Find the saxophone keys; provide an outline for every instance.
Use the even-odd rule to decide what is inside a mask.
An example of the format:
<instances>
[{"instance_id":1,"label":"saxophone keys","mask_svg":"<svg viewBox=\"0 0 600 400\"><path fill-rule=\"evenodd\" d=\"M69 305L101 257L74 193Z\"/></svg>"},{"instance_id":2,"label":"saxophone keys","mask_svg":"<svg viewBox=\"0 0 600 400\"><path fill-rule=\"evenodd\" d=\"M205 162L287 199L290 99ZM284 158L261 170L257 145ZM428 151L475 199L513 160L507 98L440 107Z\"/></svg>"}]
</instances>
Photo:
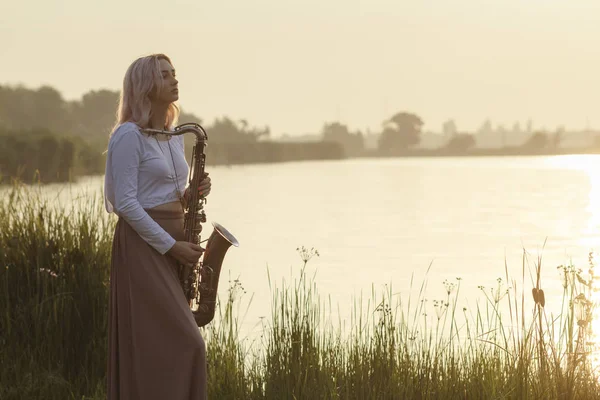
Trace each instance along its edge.
<instances>
[{"instance_id":1,"label":"saxophone keys","mask_svg":"<svg viewBox=\"0 0 600 400\"><path fill-rule=\"evenodd\" d=\"M197 215L198 218L201 223L205 223L207 220L207 218L205 213L202 209Z\"/></svg>"}]
</instances>

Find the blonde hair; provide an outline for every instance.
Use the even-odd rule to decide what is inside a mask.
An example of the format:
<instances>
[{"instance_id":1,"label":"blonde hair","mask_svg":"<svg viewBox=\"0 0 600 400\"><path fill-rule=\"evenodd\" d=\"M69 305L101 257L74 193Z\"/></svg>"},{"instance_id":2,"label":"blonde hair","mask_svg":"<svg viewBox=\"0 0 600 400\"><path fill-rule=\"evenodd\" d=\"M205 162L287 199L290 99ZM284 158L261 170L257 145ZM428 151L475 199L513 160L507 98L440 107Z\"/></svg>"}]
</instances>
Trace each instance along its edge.
<instances>
[{"instance_id":1,"label":"blonde hair","mask_svg":"<svg viewBox=\"0 0 600 400\"><path fill-rule=\"evenodd\" d=\"M117 119L113 132L120 125L126 122L132 122L143 128L148 127L153 112L151 98L153 94L158 92L159 86L163 84L163 80L160 68L160 60L163 59L172 64L170 58L163 54L152 54L137 59L130 65L126 72L124 79L117 112ZM180 112L179 108L175 103L171 103L168 107L165 127L172 128L177 122Z\"/></svg>"}]
</instances>

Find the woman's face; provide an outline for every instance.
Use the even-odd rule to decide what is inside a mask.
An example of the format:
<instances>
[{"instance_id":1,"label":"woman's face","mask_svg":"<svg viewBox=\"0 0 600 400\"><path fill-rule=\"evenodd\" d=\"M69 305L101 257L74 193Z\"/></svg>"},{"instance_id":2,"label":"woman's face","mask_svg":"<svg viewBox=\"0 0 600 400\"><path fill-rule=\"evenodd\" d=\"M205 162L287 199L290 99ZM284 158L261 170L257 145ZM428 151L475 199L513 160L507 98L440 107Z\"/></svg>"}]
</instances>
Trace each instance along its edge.
<instances>
[{"instance_id":1,"label":"woman's face","mask_svg":"<svg viewBox=\"0 0 600 400\"><path fill-rule=\"evenodd\" d=\"M158 81L157 88L157 95L155 100L161 103L168 104L172 103L178 100L178 81L175 76L175 70L171 64L165 59L160 59L160 72L162 76L162 85Z\"/></svg>"}]
</instances>

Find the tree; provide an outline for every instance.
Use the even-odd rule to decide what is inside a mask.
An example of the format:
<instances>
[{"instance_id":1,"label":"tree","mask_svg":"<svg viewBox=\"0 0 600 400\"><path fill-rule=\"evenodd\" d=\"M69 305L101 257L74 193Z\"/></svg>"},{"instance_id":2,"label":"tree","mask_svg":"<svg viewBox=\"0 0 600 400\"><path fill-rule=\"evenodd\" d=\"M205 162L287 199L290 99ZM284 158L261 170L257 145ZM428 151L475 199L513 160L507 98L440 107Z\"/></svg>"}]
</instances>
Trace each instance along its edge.
<instances>
[{"instance_id":1,"label":"tree","mask_svg":"<svg viewBox=\"0 0 600 400\"><path fill-rule=\"evenodd\" d=\"M189 123L197 123L201 125L203 123L202 119L198 117L192 113L188 113L183 110L183 108L180 108L180 114L178 124Z\"/></svg>"},{"instance_id":2,"label":"tree","mask_svg":"<svg viewBox=\"0 0 600 400\"><path fill-rule=\"evenodd\" d=\"M421 131L423 123L420 117L415 114L404 112L399 112L384 123L384 128L379 139L378 147L380 151L389 152L397 152L405 150L409 147L416 145L420 142Z\"/></svg>"},{"instance_id":3,"label":"tree","mask_svg":"<svg viewBox=\"0 0 600 400\"><path fill-rule=\"evenodd\" d=\"M75 102L71 105L75 115L75 125L73 128L74 133L85 137L98 136L108 136L116 121L116 112L119 101L119 91L101 90L96 91L92 90L83 95L81 101Z\"/></svg>"},{"instance_id":4,"label":"tree","mask_svg":"<svg viewBox=\"0 0 600 400\"><path fill-rule=\"evenodd\" d=\"M522 146L524 149L533 150L539 150L544 148L548 145L549 141L548 134L543 131L537 131L532 134L529 138Z\"/></svg>"},{"instance_id":5,"label":"tree","mask_svg":"<svg viewBox=\"0 0 600 400\"><path fill-rule=\"evenodd\" d=\"M347 126L339 123L340 122L334 122L332 123L328 123L324 125L321 134L324 142L325 141L337 142L343 146L345 154L349 156L360 154L364 149L364 137L360 131L353 133L349 131Z\"/></svg>"},{"instance_id":6,"label":"tree","mask_svg":"<svg viewBox=\"0 0 600 400\"><path fill-rule=\"evenodd\" d=\"M457 134L449 140L445 147L449 150L456 152L464 152L476 146L476 142L475 138L472 134L460 133L462 134Z\"/></svg>"},{"instance_id":7,"label":"tree","mask_svg":"<svg viewBox=\"0 0 600 400\"><path fill-rule=\"evenodd\" d=\"M66 104L60 93L55 89L49 86L43 86L31 94L32 103L31 117L32 127L37 128L47 129L53 132L59 133L63 133L69 130L71 117Z\"/></svg>"},{"instance_id":8,"label":"tree","mask_svg":"<svg viewBox=\"0 0 600 400\"><path fill-rule=\"evenodd\" d=\"M506 147L507 145L507 129L503 126L505 125L501 124L497 126L496 131L496 135L499 139L502 147Z\"/></svg>"},{"instance_id":9,"label":"tree","mask_svg":"<svg viewBox=\"0 0 600 400\"><path fill-rule=\"evenodd\" d=\"M457 128L456 124L454 120L451 119L443 123L442 129L443 135L446 138L450 138L456 135L457 133Z\"/></svg>"},{"instance_id":10,"label":"tree","mask_svg":"<svg viewBox=\"0 0 600 400\"><path fill-rule=\"evenodd\" d=\"M21 86L14 87L4 87L0 86L0 122L4 128L15 130L21 130L35 128L49 129L55 132L64 132L70 126L70 116L66 104L61 95L58 91L48 86L43 86L36 90L27 89Z\"/></svg>"},{"instance_id":11,"label":"tree","mask_svg":"<svg viewBox=\"0 0 600 400\"><path fill-rule=\"evenodd\" d=\"M559 126L556 130L554 134L552 136L552 145L554 148L558 148L562 142L565 135L565 129L563 126Z\"/></svg>"},{"instance_id":12,"label":"tree","mask_svg":"<svg viewBox=\"0 0 600 400\"><path fill-rule=\"evenodd\" d=\"M518 121L514 123L512 130L512 132L518 135L522 134L523 132L521 128L521 126L519 122Z\"/></svg>"},{"instance_id":13,"label":"tree","mask_svg":"<svg viewBox=\"0 0 600 400\"><path fill-rule=\"evenodd\" d=\"M526 128L526 132L528 133L532 133L533 131L533 122L530 118L527 122Z\"/></svg>"},{"instance_id":14,"label":"tree","mask_svg":"<svg viewBox=\"0 0 600 400\"><path fill-rule=\"evenodd\" d=\"M220 142L255 142L270 135L270 130L268 127L262 128L249 127L247 121L242 119L238 123L227 117L217 118L211 126L207 128L210 136L208 137L212 140Z\"/></svg>"},{"instance_id":15,"label":"tree","mask_svg":"<svg viewBox=\"0 0 600 400\"><path fill-rule=\"evenodd\" d=\"M478 130L477 133L477 135L490 135L493 133L492 122L491 123L490 119L486 119L482 124Z\"/></svg>"}]
</instances>

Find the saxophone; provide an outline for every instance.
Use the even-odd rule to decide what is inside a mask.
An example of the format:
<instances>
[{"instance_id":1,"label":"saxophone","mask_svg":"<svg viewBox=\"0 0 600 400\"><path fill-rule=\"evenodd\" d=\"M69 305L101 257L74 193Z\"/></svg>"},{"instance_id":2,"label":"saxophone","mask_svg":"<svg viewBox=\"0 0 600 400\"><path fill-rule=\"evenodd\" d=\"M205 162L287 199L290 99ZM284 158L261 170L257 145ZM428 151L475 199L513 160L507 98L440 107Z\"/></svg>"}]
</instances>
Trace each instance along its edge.
<instances>
[{"instance_id":1,"label":"saxophone","mask_svg":"<svg viewBox=\"0 0 600 400\"><path fill-rule=\"evenodd\" d=\"M239 243L235 237L220 224L213 222L213 231L207 240L201 261L193 266L178 264L179 281L198 327L202 327L211 322L215 315L216 299L219 280L223 260L227 251L231 245L238 247ZM187 133L194 133L196 139L192 154L189 179L189 188L196 189L207 175L205 171L205 154L204 149L207 144L208 136L202 125L195 123L187 123L175 127L173 131L153 129L141 129L144 133L151 135L162 134L170 136L175 136ZM190 190L190 196L184 212L184 225L185 241L200 245L201 241L202 223L206 223L206 215L204 211L205 197L198 194L197 190Z\"/></svg>"}]
</instances>

